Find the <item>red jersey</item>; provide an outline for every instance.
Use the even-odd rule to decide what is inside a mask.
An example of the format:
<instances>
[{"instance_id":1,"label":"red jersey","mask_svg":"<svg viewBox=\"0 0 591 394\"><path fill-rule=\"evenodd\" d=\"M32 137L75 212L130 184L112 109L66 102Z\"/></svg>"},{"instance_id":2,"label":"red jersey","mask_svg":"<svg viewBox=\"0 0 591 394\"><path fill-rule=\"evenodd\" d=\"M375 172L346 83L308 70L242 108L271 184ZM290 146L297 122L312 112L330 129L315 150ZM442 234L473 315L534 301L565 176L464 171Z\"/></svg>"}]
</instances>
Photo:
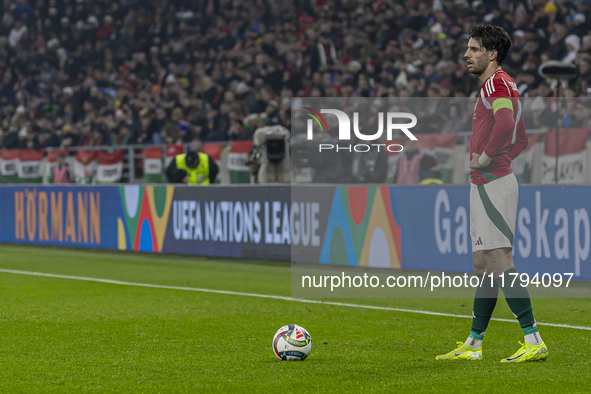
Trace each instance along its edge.
<instances>
[{"instance_id":1,"label":"red jersey","mask_svg":"<svg viewBox=\"0 0 591 394\"><path fill-rule=\"evenodd\" d=\"M472 135L470 141L470 159L473 152L482 155L484 151L492 161L485 167L470 171L471 182L476 185L485 184L495 179L512 173L511 161L521 153L527 146L528 140L523 119L521 115L522 110L517 87L514 81L506 72L498 70L483 83L474 112L472 130Z\"/></svg>"}]
</instances>

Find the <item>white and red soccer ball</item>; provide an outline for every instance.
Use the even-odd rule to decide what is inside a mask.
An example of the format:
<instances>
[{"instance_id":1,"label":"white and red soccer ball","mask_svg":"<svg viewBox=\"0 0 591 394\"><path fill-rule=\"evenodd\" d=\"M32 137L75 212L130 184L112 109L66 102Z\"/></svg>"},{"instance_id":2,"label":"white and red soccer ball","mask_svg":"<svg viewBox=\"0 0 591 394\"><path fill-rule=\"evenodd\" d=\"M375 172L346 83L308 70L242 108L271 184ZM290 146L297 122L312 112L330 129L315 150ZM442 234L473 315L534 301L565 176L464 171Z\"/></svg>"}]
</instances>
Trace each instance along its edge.
<instances>
[{"instance_id":1,"label":"white and red soccer ball","mask_svg":"<svg viewBox=\"0 0 591 394\"><path fill-rule=\"evenodd\" d=\"M274 353L280 360L289 361L303 360L310 354L312 342L310 334L303 327L293 324L282 326L274 336L272 344Z\"/></svg>"}]
</instances>

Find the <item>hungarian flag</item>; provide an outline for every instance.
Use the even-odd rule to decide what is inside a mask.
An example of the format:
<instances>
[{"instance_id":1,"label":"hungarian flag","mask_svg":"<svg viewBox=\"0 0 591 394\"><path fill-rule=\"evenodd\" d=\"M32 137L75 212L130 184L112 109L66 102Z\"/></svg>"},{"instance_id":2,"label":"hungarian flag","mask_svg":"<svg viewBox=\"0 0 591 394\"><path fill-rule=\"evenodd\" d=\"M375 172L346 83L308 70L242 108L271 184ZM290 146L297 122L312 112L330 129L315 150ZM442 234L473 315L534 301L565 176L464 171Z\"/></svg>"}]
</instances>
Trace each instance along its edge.
<instances>
[{"instance_id":1,"label":"hungarian flag","mask_svg":"<svg viewBox=\"0 0 591 394\"><path fill-rule=\"evenodd\" d=\"M423 135L418 135L417 146L422 153L432 156L436 159L442 174L442 181L445 183L452 183L454 160L454 149L456 145L458 134L425 134Z\"/></svg>"},{"instance_id":2,"label":"hungarian flag","mask_svg":"<svg viewBox=\"0 0 591 394\"><path fill-rule=\"evenodd\" d=\"M117 183L121 181L123 166L123 161L124 155L123 150L118 150L113 153L99 152L98 157L97 182L100 183Z\"/></svg>"},{"instance_id":3,"label":"hungarian flag","mask_svg":"<svg viewBox=\"0 0 591 394\"><path fill-rule=\"evenodd\" d=\"M144 177L145 183L161 183L162 181L163 168L162 165L162 148L144 148Z\"/></svg>"},{"instance_id":4,"label":"hungarian flag","mask_svg":"<svg viewBox=\"0 0 591 394\"><path fill-rule=\"evenodd\" d=\"M59 153L63 153L67 157L67 150L64 149L60 150L53 150L48 152L47 157L47 161L45 167L45 177L48 183L53 183L53 175L54 177L53 171L57 164L57 157Z\"/></svg>"},{"instance_id":5,"label":"hungarian flag","mask_svg":"<svg viewBox=\"0 0 591 394\"><path fill-rule=\"evenodd\" d=\"M558 183L565 184L573 184L586 182L587 176L587 163L586 144L589 134L589 129L585 128L568 128L559 131ZM542 157L542 184L554 184L556 180L555 178L556 156L556 130L552 129L546 136L544 153Z\"/></svg>"},{"instance_id":6,"label":"hungarian flag","mask_svg":"<svg viewBox=\"0 0 591 394\"><path fill-rule=\"evenodd\" d=\"M520 153L520 155L512 161L511 166L514 173L519 184L520 183L530 183L534 157L534 147L538 139L539 134L534 134L528 137L528 145L524 151Z\"/></svg>"},{"instance_id":7,"label":"hungarian flag","mask_svg":"<svg viewBox=\"0 0 591 394\"><path fill-rule=\"evenodd\" d=\"M75 182L78 184L90 184L95 182L96 173L97 167L97 163L98 151L90 151L78 150L76 156L76 160L74 170Z\"/></svg>"},{"instance_id":8,"label":"hungarian flag","mask_svg":"<svg viewBox=\"0 0 591 394\"><path fill-rule=\"evenodd\" d=\"M184 153L184 148L183 144L167 144L166 146L165 167L166 169L170 163L176 156L176 155Z\"/></svg>"},{"instance_id":9,"label":"hungarian flag","mask_svg":"<svg viewBox=\"0 0 591 394\"><path fill-rule=\"evenodd\" d=\"M4 150L2 155L2 159L0 171L2 175L2 179L3 183L14 183L18 182L18 169L20 150Z\"/></svg>"},{"instance_id":10,"label":"hungarian flag","mask_svg":"<svg viewBox=\"0 0 591 394\"><path fill-rule=\"evenodd\" d=\"M246 158L247 160L248 152L252 149L253 141L233 141L228 156L228 168L230 175L230 184L251 183L250 178L250 168L245 163Z\"/></svg>"},{"instance_id":11,"label":"hungarian flag","mask_svg":"<svg viewBox=\"0 0 591 394\"><path fill-rule=\"evenodd\" d=\"M20 151L19 158L19 162L17 166L18 180L19 183L43 183L43 166L44 150L24 149Z\"/></svg>"},{"instance_id":12,"label":"hungarian flag","mask_svg":"<svg viewBox=\"0 0 591 394\"><path fill-rule=\"evenodd\" d=\"M216 183L220 183L219 182L221 171L221 155L226 145L216 144L203 144L203 153L205 153L217 164L219 169L216 180Z\"/></svg>"}]
</instances>

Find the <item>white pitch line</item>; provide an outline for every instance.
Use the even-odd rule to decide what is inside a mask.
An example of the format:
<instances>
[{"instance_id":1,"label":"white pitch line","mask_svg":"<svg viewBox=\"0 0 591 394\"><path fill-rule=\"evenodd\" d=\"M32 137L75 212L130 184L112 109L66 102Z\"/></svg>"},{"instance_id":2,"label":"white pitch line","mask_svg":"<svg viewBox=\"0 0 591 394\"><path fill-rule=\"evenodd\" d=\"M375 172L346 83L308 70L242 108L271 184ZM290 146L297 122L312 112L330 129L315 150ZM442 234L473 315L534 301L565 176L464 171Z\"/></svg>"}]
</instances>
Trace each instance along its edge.
<instances>
[{"instance_id":1,"label":"white pitch line","mask_svg":"<svg viewBox=\"0 0 591 394\"><path fill-rule=\"evenodd\" d=\"M189 291L232 295L273 299L296 302L357 308L390 311L419 314L448 317L472 319L472 316L451 314L447 313L387 307L357 304L335 302L314 300L272 295L229 291L199 288L174 286L129 282L106 279L64 275L36 272L4 269L0 269L0 273L6 273L45 277L86 281L91 282L130 286L152 288ZM537 322L537 325L591 331L591 327L552 323L545 323ZM491 320L503 322L517 323L517 320L493 318Z\"/></svg>"}]
</instances>

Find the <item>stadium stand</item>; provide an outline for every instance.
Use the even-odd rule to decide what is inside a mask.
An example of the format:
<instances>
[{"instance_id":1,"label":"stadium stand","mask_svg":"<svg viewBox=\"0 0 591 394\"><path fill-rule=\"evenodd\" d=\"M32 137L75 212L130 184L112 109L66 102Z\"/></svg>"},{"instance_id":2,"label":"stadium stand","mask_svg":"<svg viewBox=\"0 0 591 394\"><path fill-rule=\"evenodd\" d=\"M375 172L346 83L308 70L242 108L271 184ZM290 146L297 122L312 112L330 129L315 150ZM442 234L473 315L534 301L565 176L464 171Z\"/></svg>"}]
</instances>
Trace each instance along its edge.
<instances>
[{"instance_id":1,"label":"stadium stand","mask_svg":"<svg viewBox=\"0 0 591 394\"><path fill-rule=\"evenodd\" d=\"M551 59L573 62L581 73L561 94L567 97L587 97L591 88L591 0L564 1L490 2L460 0L431 2L371 0L260 1L198 0L167 1L4 0L0 30L0 104L2 115L0 142L3 149L28 149L146 145L187 143L196 138L209 142L252 140L255 129L276 124L291 128L291 97L464 97L476 94L480 83L461 66L470 28L477 23L492 23L503 26L513 38L513 48L504 67L515 79L522 97L554 97L556 86L540 77L536 67ZM465 120L456 118L459 108L453 107L436 133L454 133L467 130ZM589 116L576 122L580 126L589 124Z\"/></svg>"}]
</instances>

